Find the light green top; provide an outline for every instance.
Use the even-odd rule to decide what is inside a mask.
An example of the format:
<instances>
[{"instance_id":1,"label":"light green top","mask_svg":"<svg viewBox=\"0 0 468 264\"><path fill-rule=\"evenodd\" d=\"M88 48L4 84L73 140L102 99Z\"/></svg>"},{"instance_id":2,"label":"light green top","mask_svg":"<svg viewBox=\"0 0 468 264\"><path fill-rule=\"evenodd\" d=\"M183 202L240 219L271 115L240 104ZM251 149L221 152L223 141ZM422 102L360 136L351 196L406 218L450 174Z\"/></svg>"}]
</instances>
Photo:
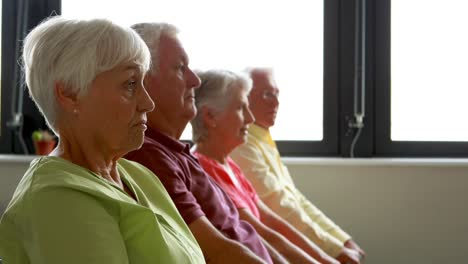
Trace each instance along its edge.
<instances>
[{"instance_id":1,"label":"light green top","mask_svg":"<svg viewBox=\"0 0 468 264\"><path fill-rule=\"evenodd\" d=\"M5 264L41 263L48 264L63 263L112 264L131 263L135 264L156 263L205 263L202 252L193 236L161 183L153 173L140 164L123 159L119 159L117 167L122 180L136 195L138 202L112 183L84 168L57 157L42 157L32 161L30 167L21 180L8 207L0 221L0 257Z\"/></svg>"}]
</instances>

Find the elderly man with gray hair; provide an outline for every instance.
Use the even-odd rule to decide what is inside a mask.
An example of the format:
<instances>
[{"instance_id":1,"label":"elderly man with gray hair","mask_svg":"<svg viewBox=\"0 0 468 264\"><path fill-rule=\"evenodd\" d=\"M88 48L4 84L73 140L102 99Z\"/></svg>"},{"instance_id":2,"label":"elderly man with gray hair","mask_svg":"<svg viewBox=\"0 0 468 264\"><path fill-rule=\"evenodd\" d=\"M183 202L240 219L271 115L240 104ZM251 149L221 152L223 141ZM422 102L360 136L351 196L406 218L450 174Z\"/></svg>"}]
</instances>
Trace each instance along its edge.
<instances>
[{"instance_id":1,"label":"elderly man with gray hair","mask_svg":"<svg viewBox=\"0 0 468 264\"><path fill-rule=\"evenodd\" d=\"M239 219L239 213L231 200L227 195L205 172L195 157L191 154L189 145L178 141L188 122L196 115L196 109L194 103L194 90L200 86L200 80L194 72L190 69L188 56L177 36L177 30L173 25L158 23L144 23L133 26L149 47L153 58L152 69L145 79L145 84L149 94L157 106L156 110L148 114L148 122L149 128L145 136L145 141L141 149L128 154L127 157L144 165L156 173L168 191L182 216L197 240L201 247L207 262L220 263L272 263L271 258L261 238L250 224Z\"/></svg>"}]
</instances>

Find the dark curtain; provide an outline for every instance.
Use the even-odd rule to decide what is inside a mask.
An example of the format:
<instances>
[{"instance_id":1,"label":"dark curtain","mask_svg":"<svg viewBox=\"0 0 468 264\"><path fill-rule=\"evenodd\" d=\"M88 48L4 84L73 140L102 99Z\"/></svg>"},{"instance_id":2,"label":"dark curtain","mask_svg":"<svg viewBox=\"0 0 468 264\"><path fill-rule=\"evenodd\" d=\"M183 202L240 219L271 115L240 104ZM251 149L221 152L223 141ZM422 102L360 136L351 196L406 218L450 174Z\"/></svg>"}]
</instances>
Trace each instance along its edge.
<instances>
[{"instance_id":1,"label":"dark curtain","mask_svg":"<svg viewBox=\"0 0 468 264\"><path fill-rule=\"evenodd\" d=\"M24 78L20 63L21 53L23 40L27 33L44 19L52 15L56 15L61 13L61 0L2 0L2 51L1 96L1 118L0 153L20 154L33 153L33 147L31 135L34 130L47 128L45 122L34 103L30 98L26 87L24 83Z\"/></svg>"}]
</instances>

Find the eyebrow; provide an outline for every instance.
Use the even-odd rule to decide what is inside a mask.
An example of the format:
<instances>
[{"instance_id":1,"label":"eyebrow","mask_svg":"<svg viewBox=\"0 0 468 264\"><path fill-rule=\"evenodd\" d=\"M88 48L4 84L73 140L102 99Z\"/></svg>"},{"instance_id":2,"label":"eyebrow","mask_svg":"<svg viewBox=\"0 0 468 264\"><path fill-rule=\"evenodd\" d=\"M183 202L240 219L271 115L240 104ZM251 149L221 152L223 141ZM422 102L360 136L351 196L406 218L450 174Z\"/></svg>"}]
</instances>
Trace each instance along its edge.
<instances>
[{"instance_id":1,"label":"eyebrow","mask_svg":"<svg viewBox=\"0 0 468 264\"><path fill-rule=\"evenodd\" d=\"M182 54L180 57L180 60L186 64L188 65L189 63L189 59L187 55L186 54Z\"/></svg>"},{"instance_id":2,"label":"eyebrow","mask_svg":"<svg viewBox=\"0 0 468 264\"><path fill-rule=\"evenodd\" d=\"M127 65L124 69L125 71L132 70L140 70L140 67L137 65L129 65L128 67Z\"/></svg>"},{"instance_id":3,"label":"eyebrow","mask_svg":"<svg viewBox=\"0 0 468 264\"><path fill-rule=\"evenodd\" d=\"M137 65L131 64L133 65L124 66L123 71L126 72L130 71L134 71L139 74L143 74L144 73L142 69L143 68L138 65Z\"/></svg>"}]
</instances>

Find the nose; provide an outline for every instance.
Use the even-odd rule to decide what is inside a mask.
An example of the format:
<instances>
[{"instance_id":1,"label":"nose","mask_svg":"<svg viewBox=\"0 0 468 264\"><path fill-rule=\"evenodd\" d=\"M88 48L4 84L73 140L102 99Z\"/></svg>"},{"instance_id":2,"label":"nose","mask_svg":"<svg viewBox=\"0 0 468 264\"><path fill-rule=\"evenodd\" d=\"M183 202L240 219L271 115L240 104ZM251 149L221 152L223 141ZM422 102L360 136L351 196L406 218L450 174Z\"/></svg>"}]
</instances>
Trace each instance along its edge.
<instances>
[{"instance_id":1,"label":"nose","mask_svg":"<svg viewBox=\"0 0 468 264\"><path fill-rule=\"evenodd\" d=\"M279 106L279 95L275 96L274 96L271 101L272 104L275 108Z\"/></svg>"},{"instance_id":2,"label":"nose","mask_svg":"<svg viewBox=\"0 0 468 264\"><path fill-rule=\"evenodd\" d=\"M252 112L251 111L249 107L247 107L246 111L244 111L245 118L245 122L246 124L250 124L254 122L255 120L255 119Z\"/></svg>"},{"instance_id":3,"label":"nose","mask_svg":"<svg viewBox=\"0 0 468 264\"><path fill-rule=\"evenodd\" d=\"M187 72L188 77L187 75L186 81L187 87L190 88L196 89L200 87L201 83L201 81L199 77L194 73L192 69L189 68Z\"/></svg>"},{"instance_id":4,"label":"nose","mask_svg":"<svg viewBox=\"0 0 468 264\"><path fill-rule=\"evenodd\" d=\"M155 103L154 102L149 95L145 87L142 82L140 89L138 90L140 91L139 95L138 106L138 110L141 112L149 112L153 111L155 107Z\"/></svg>"}]
</instances>

